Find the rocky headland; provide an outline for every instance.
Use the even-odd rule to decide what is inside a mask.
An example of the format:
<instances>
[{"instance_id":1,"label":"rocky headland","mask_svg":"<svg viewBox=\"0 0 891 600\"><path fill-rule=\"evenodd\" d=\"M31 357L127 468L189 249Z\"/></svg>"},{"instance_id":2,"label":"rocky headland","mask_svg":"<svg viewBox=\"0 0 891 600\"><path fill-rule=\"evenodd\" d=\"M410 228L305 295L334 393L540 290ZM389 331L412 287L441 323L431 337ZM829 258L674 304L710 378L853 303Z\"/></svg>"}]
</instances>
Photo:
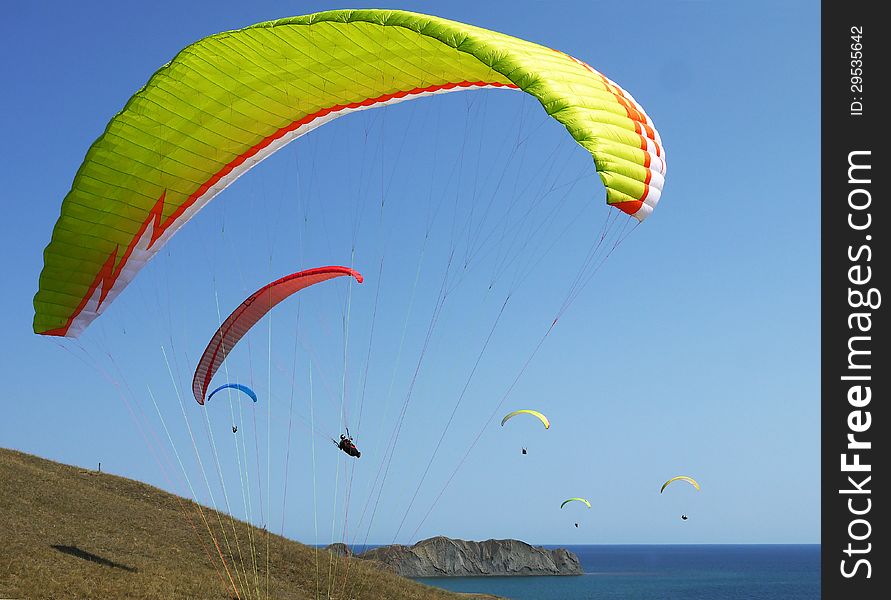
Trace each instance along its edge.
<instances>
[{"instance_id":1,"label":"rocky headland","mask_svg":"<svg viewBox=\"0 0 891 600\"><path fill-rule=\"evenodd\" d=\"M357 555L359 558L376 562L399 575L406 577L526 576L554 576L583 574L578 558L574 553L564 549L549 550L512 539L475 542L437 536L417 543L412 546L393 545L376 548Z\"/></svg>"}]
</instances>

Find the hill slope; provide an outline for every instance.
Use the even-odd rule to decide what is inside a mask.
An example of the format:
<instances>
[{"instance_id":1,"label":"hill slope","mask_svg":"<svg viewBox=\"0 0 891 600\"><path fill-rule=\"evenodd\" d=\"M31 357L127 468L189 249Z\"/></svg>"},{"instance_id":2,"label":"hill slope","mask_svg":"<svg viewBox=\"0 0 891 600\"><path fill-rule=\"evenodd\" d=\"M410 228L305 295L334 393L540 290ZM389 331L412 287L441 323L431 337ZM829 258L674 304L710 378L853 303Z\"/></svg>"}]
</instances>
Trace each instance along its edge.
<instances>
[{"instance_id":1,"label":"hill slope","mask_svg":"<svg viewBox=\"0 0 891 600\"><path fill-rule=\"evenodd\" d=\"M386 572L365 561L337 556L274 535L143 483L108 474L98 474L15 451L0 449L0 598L226 599L272 598L302 600L317 599L455 600L466 597L425 586ZM267 577L267 539L269 548Z\"/></svg>"}]
</instances>

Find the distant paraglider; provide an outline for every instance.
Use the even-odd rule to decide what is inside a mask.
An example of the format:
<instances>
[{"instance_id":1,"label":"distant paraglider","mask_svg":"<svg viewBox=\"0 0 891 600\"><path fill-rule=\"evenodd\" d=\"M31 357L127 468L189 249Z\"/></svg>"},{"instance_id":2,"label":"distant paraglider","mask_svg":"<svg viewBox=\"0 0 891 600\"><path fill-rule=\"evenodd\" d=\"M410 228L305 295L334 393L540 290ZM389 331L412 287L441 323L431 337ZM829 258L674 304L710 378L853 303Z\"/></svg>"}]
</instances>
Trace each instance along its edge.
<instances>
[{"instance_id":1,"label":"distant paraglider","mask_svg":"<svg viewBox=\"0 0 891 600\"><path fill-rule=\"evenodd\" d=\"M587 499L576 497L572 498L569 498L562 503L560 507L561 509L569 503L575 501L584 503L590 510L591 504Z\"/></svg>"},{"instance_id":2,"label":"distant paraglider","mask_svg":"<svg viewBox=\"0 0 891 600\"><path fill-rule=\"evenodd\" d=\"M573 497L575 498L570 498L562 502L560 507L561 509L568 504L574 502L580 502L586 505L589 510L591 508L591 504L587 499L578 497ZM579 522L575 522L574 524L577 529L579 526Z\"/></svg>"},{"instance_id":3,"label":"distant paraglider","mask_svg":"<svg viewBox=\"0 0 891 600\"><path fill-rule=\"evenodd\" d=\"M528 414L533 416L540 420L546 429L549 429L550 423L547 417L538 411L526 409L522 409L511 412L504 416L501 422L502 428L508 420L519 414ZM521 455L527 455L527 447L521 447Z\"/></svg>"},{"instance_id":4,"label":"distant paraglider","mask_svg":"<svg viewBox=\"0 0 891 600\"><path fill-rule=\"evenodd\" d=\"M676 476L666 481L662 486L660 490L660 494L664 492L667 487L674 482L679 481L683 481L688 483L694 487L697 491L701 490L699 483L694 479L690 477L686 476ZM685 514L682 514L680 518L683 521L687 521L689 517Z\"/></svg>"},{"instance_id":5,"label":"distant paraglider","mask_svg":"<svg viewBox=\"0 0 891 600\"><path fill-rule=\"evenodd\" d=\"M258 402L258 397L254 391L246 385L234 383L228 383L215 388L207 397L207 402L216 394L222 390L227 389L233 389L241 391L252 399L254 403ZM237 425L233 424L232 427L232 433L235 434L238 430Z\"/></svg>"}]
</instances>

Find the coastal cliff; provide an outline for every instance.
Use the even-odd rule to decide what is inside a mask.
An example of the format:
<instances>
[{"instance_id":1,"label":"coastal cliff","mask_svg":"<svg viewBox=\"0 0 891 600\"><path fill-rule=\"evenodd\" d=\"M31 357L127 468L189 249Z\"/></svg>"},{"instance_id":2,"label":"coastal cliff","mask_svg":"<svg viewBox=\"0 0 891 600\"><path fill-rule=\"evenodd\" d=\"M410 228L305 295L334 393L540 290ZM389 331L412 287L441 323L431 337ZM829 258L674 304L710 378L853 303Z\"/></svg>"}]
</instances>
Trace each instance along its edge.
<instances>
[{"instance_id":1,"label":"coastal cliff","mask_svg":"<svg viewBox=\"0 0 891 600\"><path fill-rule=\"evenodd\" d=\"M363 559L378 562L399 575L407 577L523 576L581 575L583 572L576 554L563 549L550 550L533 546L518 540L488 540L480 542L461 540L438 536L417 543L413 546L393 545L373 549L357 556Z\"/></svg>"}]
</instances>

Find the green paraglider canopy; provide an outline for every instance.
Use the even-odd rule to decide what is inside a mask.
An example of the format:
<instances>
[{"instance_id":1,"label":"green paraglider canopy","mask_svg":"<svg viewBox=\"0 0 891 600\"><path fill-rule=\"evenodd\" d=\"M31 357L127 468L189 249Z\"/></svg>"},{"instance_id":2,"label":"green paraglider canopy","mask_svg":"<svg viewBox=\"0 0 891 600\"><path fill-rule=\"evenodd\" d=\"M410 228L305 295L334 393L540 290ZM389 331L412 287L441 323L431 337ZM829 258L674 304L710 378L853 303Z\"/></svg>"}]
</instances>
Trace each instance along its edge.
<instances>
[{"instance_id":1,"label":"green paraglider canopy","mask_svg":"<svg viewBox=\"0 0 891 600\"><path fill-rule=\"evenodd\" d=\"M642 221L652 212L660 197L666 168L660 136L641 106L621 87L584 62L551 48L496 32L432 16L396 10L337 10L261 23L243 29L216 34L189 45L156 72L109 123L88 151L64 200L48 246L34 303L34 332L46 335L76 337L108 306L167 241L221 191L254 166L295 139L341 115L445 92L491 88L516 89L531 95L588 152L605 187L607 203Z\"/></svg>"},{"instance_id":2,"label":"green paraglider canopy","mask_svg":"<svg viewBox=\"0 0 891 600\"><path fill-rule=\"evenodd\" d=\"M562 503L560 507L561 509L566 505L571 502L577 501L580 502L584 503L589 509L591 508L591 504L590 503L587 499L576 497L572 498L570 498L566 500Z\"/></svg>"}]
</instances>

